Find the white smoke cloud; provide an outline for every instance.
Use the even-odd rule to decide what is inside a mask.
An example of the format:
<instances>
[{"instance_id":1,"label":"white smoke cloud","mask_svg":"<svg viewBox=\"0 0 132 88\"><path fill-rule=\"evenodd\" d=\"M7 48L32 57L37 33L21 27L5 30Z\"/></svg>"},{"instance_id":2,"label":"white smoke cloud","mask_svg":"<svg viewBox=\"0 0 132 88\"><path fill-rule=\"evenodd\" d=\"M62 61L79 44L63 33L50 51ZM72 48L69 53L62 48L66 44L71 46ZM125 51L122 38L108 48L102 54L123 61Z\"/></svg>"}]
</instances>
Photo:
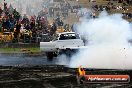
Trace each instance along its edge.
<instances>
[{"instance_id":1,"label":"white smoke cloud","mask_svg":"<svg viewBox=\"0 0 132 88\"><path fill-rule=\"evenodd\" d=\"M56 64L68 66L69 64L69 57L68 57L64 54L58 56L56 62L55 60Z\"/></svg>"},{"instance_id":2,"label":"white smoke cloud","mask_svg":"<svg viewBox=\"0 0 132 88\"><path fill-rule=\"evenodd\" d=\"M82 65L84 67L89 68L93 68L112 69L132 69L132 47L128 41L128 40L132 39L132 32L131 28L130 23L123 19L122 20L122 15L118 14L115 14L109 15L105 12L102 12L99 17L100 18L93 19L83 20L82 19L80 23L78 23L77 28L78 32L82 35L88 36L88 43L86 47L88 48L84 49L80 49L79 53L78 53L74 56L72 58L70 62L70 67L78 67Z\"/></svg>"}]
</instances>

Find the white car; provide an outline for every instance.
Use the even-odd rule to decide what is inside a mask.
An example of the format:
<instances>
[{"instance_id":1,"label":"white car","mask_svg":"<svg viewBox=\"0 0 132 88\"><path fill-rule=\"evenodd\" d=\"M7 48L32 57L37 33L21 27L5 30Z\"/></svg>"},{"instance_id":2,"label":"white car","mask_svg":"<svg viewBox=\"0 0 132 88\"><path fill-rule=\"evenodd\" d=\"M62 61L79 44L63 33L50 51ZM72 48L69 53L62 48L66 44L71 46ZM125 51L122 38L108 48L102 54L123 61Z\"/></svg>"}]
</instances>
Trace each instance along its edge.
<instances>
[{"instance_id":1,"label":"white car","mask_svg":"<svg viewBox=\"0 0 132 88\"><path fill-rule=\"evenodd\" d=\"M40 42L40 49L41 51L46 53L47 58L51 59L55 56L59 55L57 54L63 53L68 54L66 53L71 54L71 51L74 51L83 46L84 46L84 42L83 41L80 37L79 34L74 33L76 32L62 32L64 33L60 33L56 34L56 35L52 41L48 42Z\"/></svg>"}]
</instances>

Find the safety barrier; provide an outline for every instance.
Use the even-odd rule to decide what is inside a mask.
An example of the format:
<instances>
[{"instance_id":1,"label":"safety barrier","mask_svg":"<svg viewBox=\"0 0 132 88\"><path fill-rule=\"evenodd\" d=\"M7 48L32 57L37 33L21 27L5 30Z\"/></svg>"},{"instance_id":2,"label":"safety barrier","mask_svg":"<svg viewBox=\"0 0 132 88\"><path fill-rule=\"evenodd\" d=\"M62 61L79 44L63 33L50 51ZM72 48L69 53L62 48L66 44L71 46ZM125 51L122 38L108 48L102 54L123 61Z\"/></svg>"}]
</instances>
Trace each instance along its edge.
<instances>
[{"instance_id":1,"label":"safety barrier","mask_svg":"<svg viewBox=\"0 0 132 88\"><path fill-rule=\"evenodd\" d=\"M0 48L26 48L39 47L39 43L0 43Z\"/></svg>"}]
</instances>

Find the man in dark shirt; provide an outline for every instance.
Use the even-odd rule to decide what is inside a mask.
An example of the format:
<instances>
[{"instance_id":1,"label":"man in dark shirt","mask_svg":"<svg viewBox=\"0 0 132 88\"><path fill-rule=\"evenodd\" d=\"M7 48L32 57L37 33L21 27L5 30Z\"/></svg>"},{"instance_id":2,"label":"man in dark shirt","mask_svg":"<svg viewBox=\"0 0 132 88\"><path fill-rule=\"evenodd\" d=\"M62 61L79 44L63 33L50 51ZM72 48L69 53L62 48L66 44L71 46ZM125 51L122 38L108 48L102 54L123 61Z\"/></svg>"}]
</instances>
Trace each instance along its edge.
<instances>
[{"instance_id":1,"label":"man in dark shirt","mask_svg":"<svg viewBox=\"0 0 132 88\"><path fill-rule=\"evenodd\" d=\"M18 21L17 20L16 27L16 31L18 35L20 32L21 27L21 23Z\"/></svg>"}]
</instances>

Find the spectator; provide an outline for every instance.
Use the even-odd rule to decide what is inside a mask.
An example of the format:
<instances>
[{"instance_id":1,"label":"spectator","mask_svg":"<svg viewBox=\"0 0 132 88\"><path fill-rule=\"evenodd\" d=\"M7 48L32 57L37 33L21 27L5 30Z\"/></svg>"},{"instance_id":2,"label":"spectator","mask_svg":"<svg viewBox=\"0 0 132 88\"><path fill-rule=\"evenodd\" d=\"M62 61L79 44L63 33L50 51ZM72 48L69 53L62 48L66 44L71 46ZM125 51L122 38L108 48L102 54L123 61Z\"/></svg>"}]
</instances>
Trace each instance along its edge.
<instances>
[{"instance_id":1,"label":"spectator","mask_svg":"<svg viewBox=\"0 0 132 88\"><path fill-rule=\"evenodd\" d=\"M2 32L2 19L0 19L0 32Z\"/></svg>"},{"instance_id":2,"label":"spectator","mask_svg":"<svg viewBox=\"0 0 132 88\"><path fill-rule=\"evenodd\" d=\"M51 33L50 34L52 35L56 32L57 28L56 24L55 23L54 21L53 24L51 27Z\"/></svg>"},{"instance_id":3,"label":"spectator","mask_svg":"<svg viewBox=\"0 0 132 88\"><path fill-rule=\"evenodd\" d=\"M21 27L21 22L19 21L17 21L16 26L16 31L17 35L19 35Z\"/></svg>"}]
</instances>

